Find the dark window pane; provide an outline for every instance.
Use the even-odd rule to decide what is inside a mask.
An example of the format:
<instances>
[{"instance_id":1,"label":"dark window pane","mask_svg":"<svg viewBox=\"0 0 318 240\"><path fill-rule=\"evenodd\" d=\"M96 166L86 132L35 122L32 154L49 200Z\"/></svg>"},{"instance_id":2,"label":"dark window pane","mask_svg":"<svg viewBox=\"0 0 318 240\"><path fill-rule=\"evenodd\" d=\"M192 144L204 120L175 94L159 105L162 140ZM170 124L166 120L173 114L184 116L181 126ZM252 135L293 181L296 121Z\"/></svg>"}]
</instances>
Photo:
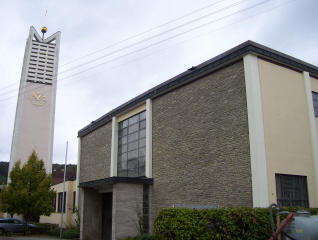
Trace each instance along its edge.
<instances>
[{"instance_id":1,"label":"dark window pane","mask_svg":"<svg viewBox=\"0 0 318 240\"><path fill-rule=\"evenodd\" d=\"M140 131L139 134L139 138L145 138L146 136L146 129L144 129Z\"/></svg>"},{"instance_id":2,"label":"dark window pane","mask_svg":"<svg viewBox=\"0 0 318 240\"><path fill-rule=\"evenodd\" d=\"M314 100L318 100L318 93L314 92L312 92L312 95Z\"/></svg>"},{"instance_id":3,"label":"dark window pane","mask_svg":"<svg viewBox=\"0 0 318 240\"><path fill-rule=\"evenodd\" d=\"M130 118L129 119L129 125L132 125L138 122L139 120L139 115L136 115Z\"/></svg>"},{"instance_id":4,"label":"dark window pane","mask_svg":"<svg viewBox=\"0 0 318 240\"><path fill-rule=\"evenodd\" d=\"M139 133L140 132L136 132L134 133L133 133L129 135L128 136L128 142L136 141L138 139Z\"/></svg>"},{"instance_id":5,"label":"dark window pane","mask_svg":"<svg viewBox=\"0 0 318 240\"><path fill-rule=\"evenodd\" d=\"M127 152L127 144L125 145L119 146L118 149L118 154L121 154Z\"/></svg>"},{"instance_id":6,"label":"dark window pane","mask_svg":"<svg viewBox=\"0 0 318 240\"><path fill-rule=\"evenodd\" d=\"M138 168L134 168L136 169L129 169L128 172L128 177L137 177L138 175Z\"/></svg>"},{"instance_id":7,"label":"dark window pane","mask_svg":"<svg viewBox=\"0 0 318 240\"><path fill-rule=\"evenodd\" d=\"M146 111L145 111L141 113L140 114L140 120L146 119Z\"/></svg>"},{"instance_id":8,"label":"dark window pane","mask_svg":"<svg viewBox=\"0 0 318 240\"><path fill-rule=\"evenodd\" d=\"M144 167L140 167L139 170L139 176L145 176L145 167L143 166Z\"/></svg>"},{"instance_id":9,"label":"dark window pane","mask_svg":"<svg viewBox=\"0 0 318 240\"><path fill-rule=\"evenodd\" d=\"M127 169L127 162L125 161L118 163L118 171L125 170Z\"/></svg>"},{"instance_id":10,"label":"dark window pane","mask_svg":"<svg viewBox=\"0 0 318 240\"><path fill-rule=\"evenodd\" d=\"M124 136L128 134L128 128L124 128L122 131L122 136Z\"/></svg>"},{"instance_id":11,"label":"dark window pane","mask_svg":"<svg viewBox=\"0 0 318 240\"><path fill-rule=\"evenodd\" d=\"M127 165L128 163L128 169L134 169L138 167L138 159L137 158L135 159L128 160Z\"/></svg>"},{"instance_id":12,"label":"dark window pane","mask_svg":"<svg viewBox=\"0 0 318 240\"><path fill-rule=\"evenodd\" d=\"M275 176L276 180L276 185L277 201L278 205L283 206L296 206L309 207L308 195L307 184L307 177L303 176L289 175L280 174L276 174Z\"/></svg>"},{"instance_id":13,"label":"dark window pane","mask_svg":"<svg viewBox=\"0 0 318 240\"><path fill-rule=\"evenodd\" d=\"M122 153L124 154L120 155L121 157L120 161L127 161L127 153Z\"/></svg>"},{"instance_id":14,"label":"dark window pane","mask_svg":"<svg viewBox=\"0 0 318 240\"><path fill-rule=\"evenodd\" d=\"M144 166L145 166L145 155L144 157L140 157L139 160L139 167Z\"/></svg>"},{"instance_id":15,"label":"dark window pane","mask_svg":"<svg viewBox=\"0 0 318 240\"><path fill-rule=\"evenodd\" d=\"M135 132L139 130L139 125L137 122L136 124L129 126L128 130L129 128L128 132L129 134Z\"/></svg>"},{"instance_id":16,"label":"dark window pane","mask_svg":"<svg viewBox=\"0 0 318 240\"><path fill-rule=\"evenodd\" d=\"M314 92L312 92L313 101L314 111L315 116L318 117L318 93Z\"/></svg>"},{"instance_id":17,"label":"dark window pane","mask_svg":"<svg viewBox=\"0 0 318 240\"><path fill-rule=\"evenodd\" d=\"M143 129L146 128L146 120L144 120L140 122L140 126L139 129Z\"/></svg>"},{"instance_id":18,"label":"dark window pane","mask_svg":"<svg viewBox=\"0 0 318 240\"><path fill-rule=\"evenodd\" d=\"M146 154L146 147L142 147L144 148L140 148L139 151L139 157L145 156Z\"/></svg>"},{"instance_id":19,"label":"dark window pane","mask_svg":"<svg viewBox=\"0 0 318 240\"><path fill-rule=\"evenodd\" d=\"M139 142L139 146L140 148L146 146L146 138L142 138L144 139L140 139Z\"/></svg>"},{"instance_id":20,"label":"dark window pane","mask_svg":"<svg viewBox=\"0 0 318 240\"><path fill-rule=\"evenodd\" d=\"M128 151L129 151L133 150L138 149L138 141L133 141L135 142L128 143Z\"/></svg>"},{"instance_id":21,"label":"dark window pane","mask_svg":"<svg viewBox=\"0 0 318 240\"><path fill-rule=\"evenodd\" d=\"M119 146L127 143L127 138L129 137L125 136L120 139L119 140Z\"/></svg>"},{"instance_id":22,"label":"dark window pane","mask_svg":"<svg viewBox=\"0 0 318 240\"><path fill-rule=\"evenodd\" d=\"M123 128L129 127L128 126L128 120L124 120L122 123Z\"/></svg>"},{"instance_id":23,"label":"dark window pane","mask_svg":"<svg viewBox=\"0 0 318 240\"><path fill-rule=\"evenodd\" d=\"M127 177L127 171L125 170L123 171L118 171L118 175L117 173L118 177Z\"/></svg>"},{"instance_id":24,"label":"dark window pane","mask_svg":"<svg viewBox=\"0 0 318 240\"><path fill-rule=\"evenodd\" d=\"M134 150L129 152L128 153L128 160L135 158L139 157L138 156L138 150Z\"/></svg>"}]
</instances>

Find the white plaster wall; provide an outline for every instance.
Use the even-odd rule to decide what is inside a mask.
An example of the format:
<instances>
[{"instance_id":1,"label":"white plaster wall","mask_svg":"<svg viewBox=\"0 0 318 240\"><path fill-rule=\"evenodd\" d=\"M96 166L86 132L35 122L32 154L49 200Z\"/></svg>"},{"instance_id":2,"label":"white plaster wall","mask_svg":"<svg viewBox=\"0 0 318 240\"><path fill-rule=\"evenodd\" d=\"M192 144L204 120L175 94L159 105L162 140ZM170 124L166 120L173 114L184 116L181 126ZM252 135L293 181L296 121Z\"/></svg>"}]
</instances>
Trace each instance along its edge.
<instances>
[{"instance_id":1,"label":"white plaster wall","mask_svg":"<svg viewBox=\"0 0 318 240\"><path fill-rule=\"evenodd\" d=\"M317 92L318 94L318 79L311 77L310 80L312 91ZM318 135L318 117L315 117L316 127L317 133L317 137Z\"/></svg>"},{"instance_id":2,"label":"white plaster wall","mask_svg":"<svg viewBox=\"0 0 318 240\"><path fill-rule=\"evenodd\" d=\"M53 137L50 130L50 125L52 124L50 115L52 100L52 85L40 85L36 83L27 83L28 86L23 96L23 107L20 118L20 126L16 126L18 129L16 149L15 156L15 161L20 160L22 165L27 162L28 157L31 153L34 148L38 154L39 158L43 159L45 166L47 170L51 169L51 163L50 159L51 154L49 150L50 141ZM37 106L32 103L30 98L34 92L40 92L45 96L46 102L41 106Z\"/></svg>"}]
</instances>

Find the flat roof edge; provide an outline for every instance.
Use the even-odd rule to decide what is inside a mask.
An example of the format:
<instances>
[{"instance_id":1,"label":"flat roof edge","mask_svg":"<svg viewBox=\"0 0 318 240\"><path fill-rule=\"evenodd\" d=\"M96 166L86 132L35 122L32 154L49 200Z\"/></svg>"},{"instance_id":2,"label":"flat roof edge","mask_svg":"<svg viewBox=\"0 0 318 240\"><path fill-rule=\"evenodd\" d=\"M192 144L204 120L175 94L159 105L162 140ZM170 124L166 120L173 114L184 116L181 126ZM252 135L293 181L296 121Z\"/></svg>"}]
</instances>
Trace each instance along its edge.
<instances>
[{"instance_id":1,"label":"flat roof edge","mask_svg":"<svg viewBox=\"0 0 318 240\"><path fill-rule=\"evenodd\" d=\"M81 188L90 187L94 187L101 186L106 184L123 183L141 184L146 185L151 185L154 183L154 179L152 178L134 177L108 177L110 178L105 178L91 181L83 182L80 183L78 187Z\"/></svg>"},{"instance_id":2,"label":"flat roof edge","mask_svg":"<svg viewBox=\"0 0 318 240\"><path fill-rule=\"evenodd\" d=\"M206 72L210 72L219 67L225 65L243 57L245 55L249 53L253 53L257 55L291 67L299 70L306 71L314 75L318 76L318 67L295 58L275 50L252 41L249 40L209 60L198 65L192 69L190 69L158 85L139 95L102 116L85 127L78 131L78 137L82 137L110 121L115 116L139 104L152 97L162 94L168 90L187 82L200 76Z\"/></svg>"}]
</instances>

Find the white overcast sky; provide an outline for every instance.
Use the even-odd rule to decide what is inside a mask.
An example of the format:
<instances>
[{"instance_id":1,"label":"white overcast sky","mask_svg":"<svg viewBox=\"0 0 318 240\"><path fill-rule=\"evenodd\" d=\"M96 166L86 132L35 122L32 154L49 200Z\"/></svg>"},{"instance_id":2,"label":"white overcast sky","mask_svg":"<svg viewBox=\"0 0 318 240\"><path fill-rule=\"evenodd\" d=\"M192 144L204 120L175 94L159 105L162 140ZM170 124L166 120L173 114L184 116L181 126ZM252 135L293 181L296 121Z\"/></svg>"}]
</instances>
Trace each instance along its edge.
<instances>
[{"instance_id":1,"label":"white overcast sky","mask_svg":"<svg viewBox=\"0 0 318 240\"><path fill-rule=\"evenodd\" d=\"M76 163L78 148L77 132L94 120L123 103L170 78L182 72L232 48L246 41L251 40L312 64L318 66L318 0L273 0L269 1L257 0L98 0L0 0L0 161L9 161L18 90L26 40L31 25L39 32L44 23L48 29L47 37L60 30L61 38L55 124L53 163L64 163L65 159L66 142L68 141L68 163Z\"/></svg>"}]
</instances>

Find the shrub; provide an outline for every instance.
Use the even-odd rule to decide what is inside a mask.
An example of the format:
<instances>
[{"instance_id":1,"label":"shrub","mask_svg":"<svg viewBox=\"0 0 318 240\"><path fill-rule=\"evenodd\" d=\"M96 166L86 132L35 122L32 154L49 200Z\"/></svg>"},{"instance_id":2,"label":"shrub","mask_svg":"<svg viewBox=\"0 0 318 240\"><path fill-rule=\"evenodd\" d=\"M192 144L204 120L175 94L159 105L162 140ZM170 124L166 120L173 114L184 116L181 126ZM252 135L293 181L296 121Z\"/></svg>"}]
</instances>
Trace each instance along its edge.
<instances>
[{"instance_id":1,"label":"shrub","mask_svg":"<svg viewBox=\"0 0 318 240\"><path fill-rule=\"evenodd\" d=\"M47 234L51 236L55 236L59 237L60 235L60 228L54 228L56 229L51 229L47 231Z\"/></svg>"},{"instance_id":2,"label":"shrub","mask_svg":"<svg viewBox=\"0 0 318 240\"><path fill-rule=\"evenodd\" d=\"M79 232L75 229L65 229L62 234L62 237L66 239L71 239L78 238L79 236Z\"/></svg>"},{"instance_id":3,"label":"shrub","mask_svg":"<svg viewBox=\"0 0 318 240\"><path fill-rule=\"evenodd\" d=\"M154 236L152 235L147 234L143 234L139 236L138 235L138 240L155 240Z\"/></svg>"},{"instance_id":4,"label":"shrub","mask_svg":"<svg viewBox=\"0 0 318 240\"><path fill-rule=\"evenodd\" d=\"M32 229L31 228L31 233L33 234L37 234L41 235L42 234L46 234L49 230L53 229L58 228L58 224L44 223L32 223L36 226Z\"/></svg>"},{"instance_id":5,"label":"shrub","mask_svg":"<svg viewBox=\"0 0 318 240\"><path fill-rule=\"evenodd\" d=\"M47 230L44 226L37 226L31 229L31 233L37 235L46 234Z\"/></svg>"},{"instance_id":6,"label":"shrub","mask_svg":"<svg viewBox=\"0 0 318 240\"><path fill-rule=\"evenodd\" d=\"M153 235L146 234L142 234L134 237L127 237L123 239L125 240L153 240L155 239Z\"/></svg>"},{"instance_id":7,"label":"shrub","mask_svg":"<svg viewBox=\"0 0 318 240\"><path fill-rule=\"evenodd\" d=\"M169 240L188 240L195 239L199 240L212 239L219 240L228 239L237 240L242 239L247 240L262 239L266 240L270 238L270 234L266 228L270 228L271 222L268 208L230 208L208 209L171 208L169 209L162 209L156 217L154 225L154 231L156 239ZM308 209L301 207L283 207L281 211L295 212L301 209L311 212L311 214L317 214L318 209ZM273 212L274 218L276 218L276 213ZM284 218L288 215L283 215L282 218Z\"/></svg>"}]
</instances>

